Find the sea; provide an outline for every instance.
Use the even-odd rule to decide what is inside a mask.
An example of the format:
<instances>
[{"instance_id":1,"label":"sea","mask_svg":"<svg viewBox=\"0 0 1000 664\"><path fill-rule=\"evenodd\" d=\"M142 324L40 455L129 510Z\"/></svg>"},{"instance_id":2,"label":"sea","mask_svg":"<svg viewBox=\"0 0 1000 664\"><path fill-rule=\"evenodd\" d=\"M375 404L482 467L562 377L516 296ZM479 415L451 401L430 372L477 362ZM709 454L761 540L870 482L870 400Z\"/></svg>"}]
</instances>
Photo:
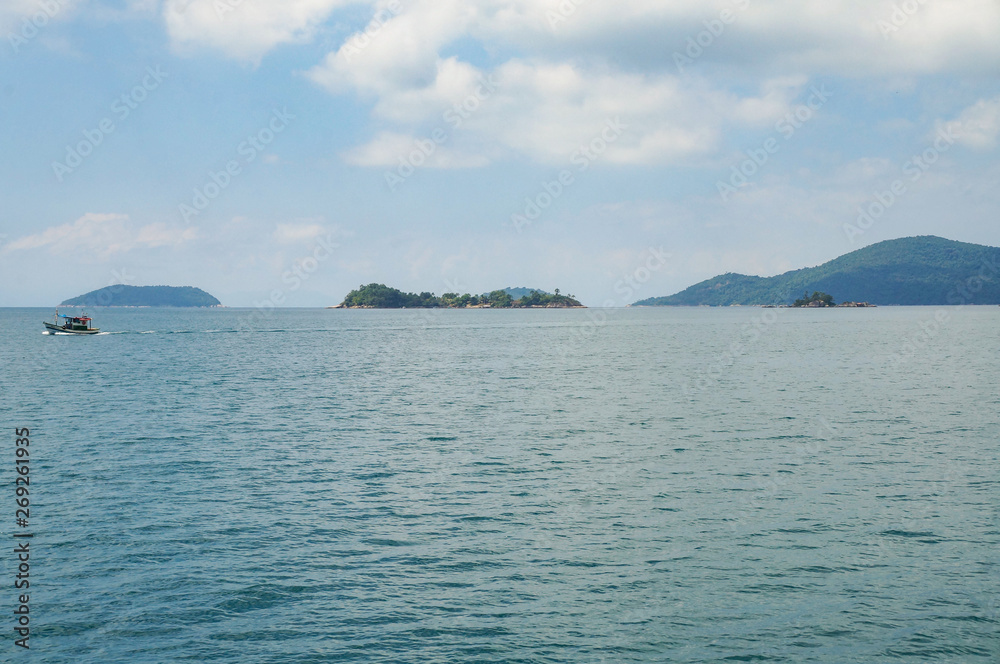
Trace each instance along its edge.
<instances>
[{"instance_id":1,"label":"sea","mask_svg":"<svg viewBox=\"0 0 1000 664\"><path fill-rule=\"evenodd\" d=\"M52 309L0 309L0 481L0 662L546 663L719 662L1000 662L1000 306L846 309L646 308L554 310L89 309L101 334L89 337L42 334ZM30 519L15 522L16 430L30 429ZM30 591L14 589L17 535L30 534ZM28 650L16 644L20 605L30 606Z\"/></svg>"}]
</instances>

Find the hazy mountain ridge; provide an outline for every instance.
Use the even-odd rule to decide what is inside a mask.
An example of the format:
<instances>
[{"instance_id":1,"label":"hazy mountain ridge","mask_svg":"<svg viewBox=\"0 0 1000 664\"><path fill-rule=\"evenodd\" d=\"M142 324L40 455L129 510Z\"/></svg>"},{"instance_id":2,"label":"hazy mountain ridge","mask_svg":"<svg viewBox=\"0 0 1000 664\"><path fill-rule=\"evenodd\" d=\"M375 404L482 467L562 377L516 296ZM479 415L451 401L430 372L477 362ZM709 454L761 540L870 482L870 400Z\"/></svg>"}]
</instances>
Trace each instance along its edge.
<instances>
[{"instance_id":1,"label":"hazy mountain ridge","mask_svg":"<svg viewBox=\"0 0 1000 664\"><path fill-rule=\"evenodd\" d=\"M508 294L514 299L516 300L530 294L531 292L536 291L543 295L550 295L552 294L540 289L535 289L524 287L506 287L508 288L501 289Z\"/></svg>"},{"instance_id":2,"label":"hazy mountain ridge","mask_svg":"<svg viewBox=\"0 0 1000 664\"><path fill-rule=\"evenodd\" d=\"M634 306L710 306L789 304L805 292L819 291L831 294L837 302L854 301L891 305L1000 304L1000 248L954 241L934 236L918 236L885 241L854 251L816 267L794 270L777 276L765 277L728 273L711 278L670 296L649 298L636 302Z\"/></svg>"}]
</instances>

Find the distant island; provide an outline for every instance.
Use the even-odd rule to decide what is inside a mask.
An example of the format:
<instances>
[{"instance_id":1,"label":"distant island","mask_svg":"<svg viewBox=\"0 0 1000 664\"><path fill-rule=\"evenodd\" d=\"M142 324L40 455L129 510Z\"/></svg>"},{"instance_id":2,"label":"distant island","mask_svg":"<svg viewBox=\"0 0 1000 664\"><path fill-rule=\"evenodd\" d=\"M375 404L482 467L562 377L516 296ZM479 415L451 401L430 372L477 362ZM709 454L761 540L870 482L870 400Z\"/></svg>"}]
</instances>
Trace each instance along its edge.
<instances>
[{"instance_id":1,"label":"distant island","mask_svg":"<svg viewBox=\"0 0 1000 664\"><path fill-rule=\"evenodd\" d=\"M112 307L208 307L221 306L221 301L197 287L148 286L133 286L117 284L92 291L74 298L63 301L59 306Z\"/></svg>"},{"instance_id":2,"label":"distant island","mask_svg":"<svg viewBox=\"0 0 1000 664\"><path fill-rule=\"evenodd\" d=\"M683 306L792 305L799 293L833 294L844 303L838 306L893 305L1000 304L1000 248L954 241L934 236L918 236L885 241L854 251L816 267L794 270L771 278L728 273L696 284L674 295L650 298L636 302L631 306ZM798 306L811 306L807 302Z\"/></svg>"},{"instance_id":3,"label":"distant island","mask_svg":"<svg viewBox=\"0 0 1000 664\"><path fill-rule=\"evenodd\" d=\"M846 308L844 307L858 308L877 307L867 302L843 302L838 305L830 294L814 291L811 296L806 292L802 298L796 299L791 306L793 308L824 308L833 307ZM775 305L761 305L766 307Z\"/></svg>"},{"instance_id":4,"label":"distant island","mask_svg":"<svg viewBox=\"0 0 1000 664\"><path fill-rule=\"evenodd\" d=\"M429 292L415 293L407 293L383 284L374 283L363 285L347 294L342 303L333 308L373 308L384 309L407 308L583 308L582 304L571 295L561 295L558 288L553 295L536 289L518 288L509 288L480 295L445 293L439 297Z\"/></svg>"}]
</instances>

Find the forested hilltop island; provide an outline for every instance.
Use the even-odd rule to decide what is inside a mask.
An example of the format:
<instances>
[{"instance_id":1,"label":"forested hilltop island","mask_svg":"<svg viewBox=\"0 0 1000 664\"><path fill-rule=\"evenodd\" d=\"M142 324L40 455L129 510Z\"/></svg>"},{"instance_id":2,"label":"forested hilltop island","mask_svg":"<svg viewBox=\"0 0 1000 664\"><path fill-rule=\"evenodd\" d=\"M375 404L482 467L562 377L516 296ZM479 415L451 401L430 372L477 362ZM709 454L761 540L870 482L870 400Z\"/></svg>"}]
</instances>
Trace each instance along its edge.
<instances>
[{"instance_id":1,"label":"forested hilltop island","mask_svg":"<svg viewBox=\"0 0 1000 664\"><path fill-rule=\"evenodd\" d=\"M221 302L213 296L198 288L192 287L150 286L133 286L118 284L105 287L62 302L59 306L112 307L210 307L221 306Z\"/></svg>"},{"instance_id":2,"label":"forested hilltop island","mask_svg":"<svg viewBox=\"0 0 1000 664\"><path fill-rule=\"evenodd\" d=\"M650 298L636 302L631 306L680 306L791 305L803 292L828 293L846 306L856 303L870 303L874 305L953 305L966 304L989 305L1000 304L1000 248L954 241L934 236L918 236L885 241L854 251L816 267L801 269L770 277L764 277L727 273L694 285L674 295Z\"/></svg>"},{"instance_id":3,"label":"forested hilltop island","mask_svg":"<svg viewBox=\"0 0 1000 664\"><path fill-rule=\"evenodd\" d=\"M407 293L383 284L372 283L361 287L348 293L342 303L333 308L378 308L383 309L406 308L583 308L582 304L571 295L561 295L558 288L553 295L534 289L518 288L509 288L480 295L445 293L439 297L429 292L415 293Z\"/></svg>"}]
</instances>

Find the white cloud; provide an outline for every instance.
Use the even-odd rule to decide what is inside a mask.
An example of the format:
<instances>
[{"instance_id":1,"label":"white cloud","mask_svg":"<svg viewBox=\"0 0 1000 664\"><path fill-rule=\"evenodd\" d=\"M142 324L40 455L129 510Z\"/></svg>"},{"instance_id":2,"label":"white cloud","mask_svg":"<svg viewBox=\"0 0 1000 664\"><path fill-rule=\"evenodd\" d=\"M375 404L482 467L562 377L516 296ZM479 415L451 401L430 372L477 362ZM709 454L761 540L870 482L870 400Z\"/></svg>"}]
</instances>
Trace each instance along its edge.
<instances>
[{"instance_id":1,"label":"white cloud","mask_svg":"<svg viewBox=\"0 0 1000 664\"><path fill-rule=\"evenodd\" d=\"M114 254L128 252L134 249L179 245L196 238L198 233L194 227L171 226L163 223L153 223L136 229L126 214L108 214L88 213L73 222L48 228L40 233L21 237L4 246L3 253L41 249L45 248L53 255L74 255L84 262L94 258L105 259Z\"/></svg>"},{"instance_id":2,"label":"white cloud","mask_svg":"<svg viewBox=\"0 0 1000 664\"><path fill-rule=\"evenodd\" d=\"M345 154L350 163L381 166L395 163L408 145L435 126L446 126L448 109L469 101L475 108L449 145L456 153L485 155L491 160L513 153L548 163L564 162L581 142L591 140L608 119L620 116L630 129L603 157L611 163L677 163L713 153L730 125L768 125L785 114L801 87L816 73L856 76L913 75L1000 62L1000 41L987 36L1000 31L1000 5L979 0L962 0L922 6L886 36L878 21L893 20L893 4L838 0L823 4L792 2L751 3L741 0L660 2L652 0L577 3L546 0L480 1L413 0L397 15L383 15L374 30L353 35L307 75L332 93L352 92L373 101L373 115L390 125L369 143ZM488 53L520 52L486 70L447 52L452 43L475 39ZM693 66L683 73L677 70L672 53L711 28ZM724 89L710 85L699 67L723 65L745 84ZM483 79L499 79L498 89L482 99L471 98ZM735 18L725 25L718 19L725 8ZM755 94L746 83L764 80Z\"/></svg>"},{"instance_id":3,"label":"white cloud","mask_svg":"<svg viewBox=\"0 0 1000 664\"><path fill-rule=\"evenodd\" d=\"M801 77L764 81L760 95L740 97L671 75L624 74L603 68L585 69L568 64L512 59L488 74L465 64L458 76L446 61L439 61L436 76L424 86L384 90L373 111L387 121L407 125L422 125L426 133L383 131L369 143L345 154L350 163L369 166L391 166L413 151L416 140L427 135L428 127L443 129L448 137L449 150L440 147L426 160L431 167L477 167L504 156L517 155L552 164L566 164L576 150L600 139L609 124L621 126L600 157L612 163L668 163L708 154L717 148L723 128L728 125L758 125L769 123L786 112L804 81ZM313 78L323 81L324 69L312 71ZM365 79L378 78L381 72L365 72Z\"/></svg>"},{"instance_id":4,"label":"white cloud","mask_svg":"<svg viewBox=\"0 0 1000 664\"><path fill-rule=\"evenodd\" d=\"M1000 5L994 0L913 0L916 11L902 12L896 0L828 0L824 2L725 0L390 0L164 0L163 17L175 46L207 46L234 58L255 61L278 45L309 40L335 10L352 4L367 5L378 20L367 26L370 39L359 30L333 55L346 63L359 58L395 63L393 70L417 75L431 72L444 47L463 37L476 40L487 50L512 49L523 56L557 60L569 57L589 57L620 62L631 68L676 72L673 53L680 52L710 26L719 34L708 34L697 64L715 63L738 69L763 68L765 77L809 73L854 76L924 74L960 69L991 74L1000 59ZM354 78L349 69L338 69L327 62L332 81L349 82ZM367 80L363 86L398 85L399 80ZM15 6L38 4L33 0L7 0ZM727 24L719 21L723 11L729 11Z\"/></svg>"},{"instance_id":5,"label":"white cloud","mask_svg":"<svg viewBox=\"0 0 1000 664\"><path fill-rule=\"evenodd\" d=\"M1000 5L992 0L913 0L919 9L909 14L897 14L898 0L827 0L821 3L792 0L675 0L668 3L657 0L588 1L580 4L570 15L550 26L552 10L561 4L545 0L498 3L483 1L481 5L516 5L517 11L495 11L483 31L522 48L534 45L532 51L586 53L652 68L674 65L673 52L683 53L691 38L705 45L697 63L718 63L737 70L751 70L773 76L788 74L819 73L861 77L908 73L933 73L958 68L990 73L1000 58L1000 41L994 38L1000 28ZM721 23L719 18L724 9L729 11L730 23ZM716 34L704 34L710 22Z\"/></svg>"},{"instance_id":6,"label":"white cloud","mask_svg":"<svg viewBox=\"0 0 1000 664\"><path fill-rule=\"evenodd\" d=\"M273 236L274 241L280 244L294 244L306 241L312 240L328 232L326 228L320 224L307 222L303 223L281 223L277 224Z\"/></svg>"},{"instance_id":7,"label":"white cloud","mask_svg":"<svg viewBox=\"0 0 1000 664\"><path fill-rule=\"evenodd\" d=\"M944 123L944 129L956 135L956 141L969 147L981 150L991 149L996 145L997 137L1000 132L1000 97L988 100L981 100L966 109L954 120Z\"/></svg>"},{"instance_id":8,"label":"white cloud","mask_svg":"<svg viewBox=\"0 0 1000 664\"><path fill-rule=\"evenodd\" d=\"M137 247L146 247L151 248L178 245L197 238L197 232L195 228L187 226L181 227L158 222L144 226L135 231L132 243L125 250Z\"/></svg>"},{"instance_id":9,"label":"white cloud","mask_svg":"<svg viewBox=\"0 0 1000 664\"><path fill-rule=\"evenodd\" d=\"M383 166L395 163L407 144L446 122L446 110L469 99L484 78L498 77L502 86L481 102L447 146L427 161L434 167L476 166L507 155L520 155L547 162L562 162L581 141L589 140L607 119L620 116L631 128L604 158L617 163L677 163L714 152L730 125L768 125L784 114L802 86L815 75L903 78L945 72L994 72L1000 64L1000 4L993 0L941 0L915 3L916 10L905 14L891 0L830 0L826 2L725 0L565 0L166 0L162 13L173 43L180 48L209 47L237 59L256 61L277 45L308 41L337 10L352 4L366 5L373 19L350 35L306 75L334 94L354 94L369 101L382 129L371 141L343 155L352 164ZM673 53L687 54L690 43L698 47L691 64L679 71ZM486 53L490 65L474 64L466 53L470 44Z\"/></svg>"},{"instance_id":10,"label":"white cloud","mask_svg":"<svg viewBox=\"0 0 1000 664\"><path fill-rule=\"evenodd\" d=\"M676 71L673 52L685 53L689 38L703 44L697 61L721 63L737 68L766 67L768 77L813 72L857 76L940 72L960 67L991 73L1000 57L1000 42L994 38L1000 28L1000 5L993 0L939 0L921 3L912 14L897 14L899 3L891 0L831 0L821 3L804 3L797 0L754 2L747 0L578 0L465 0L415 0L403 4L403 12L378 26L359 53L349 48L359 35L347 39L337 54L346 60L373 59L396 62L409 69L429 68L443 47L464 36L479 41L488 51L508 47L524 55L563 60L567 55L619 61L653 70ZM729 11L727 24L719 20L723 11ZM387 3L375 2L373 12Z\"/></svg>"},{"instance_id":11,"label":"white cloud","mask_svg":"<svg viewBox=\"0 0 1000 664\"><path fill-rule=\"evenodd\" d=\"M216 49L235 59L256 61L273 48L281 44L305 42L311 39L317 26L327 19L334 9L351 3L352 0L166 0L163 6L163 17L169 34L175 46L185 49L200 46Z\"/></svg>"},{"instance_id":12,"label":"white cloud","mask_svg":"<svg viewBox=\"0 0 1000 664\"><path fill-rule=\"evenodd\" d=\"M382 21L371 35L354 35L307 75L334 94L349 91L374 99L373 114L399 128L381 132L368 143L344 154L349 163L370 166L392 166L414 149L414 142L436 127L448 131L449 149L439 148L426 160L430 167L477 167L508 154L521 155L549 163L565 163L576 149L599 136L607 122L619 117L629 130L607 151L606 160L621 163L671 162L714 151L724 124L766 124L783 114L806 78L801 76L776 77L765 82L759 95L739 96L710 89L698 79L685 79L673 73L624 73L604 65L542 59L510 58L489 72L441 52L458 37L496 31L490 22L497 21L502 32L513 22L530 23L546 34L545 11L553 5L514 3L504 12L488 3L418 0L402 13Z\"/></svg>"}]
</instances>

